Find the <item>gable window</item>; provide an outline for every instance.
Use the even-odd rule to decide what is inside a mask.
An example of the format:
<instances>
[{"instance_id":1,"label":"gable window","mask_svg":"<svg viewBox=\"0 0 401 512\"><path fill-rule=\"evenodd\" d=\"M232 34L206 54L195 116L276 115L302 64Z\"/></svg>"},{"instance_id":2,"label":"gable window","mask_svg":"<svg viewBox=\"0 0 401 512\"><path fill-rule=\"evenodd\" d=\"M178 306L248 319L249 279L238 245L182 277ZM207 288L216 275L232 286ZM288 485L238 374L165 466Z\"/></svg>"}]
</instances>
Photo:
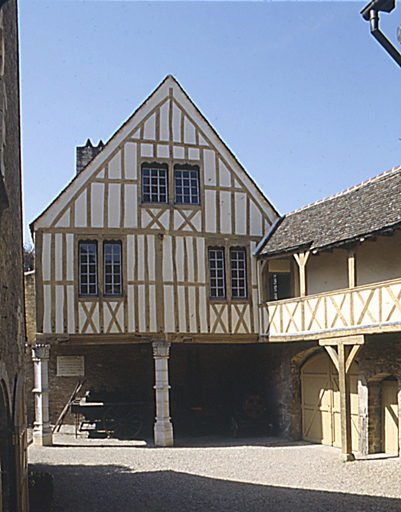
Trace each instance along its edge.
<instances>
[{"instance_id":1,"label":"gable window","mask_svg":"<svg viewBox=\"0 0 401 512\"><path fill-rule=\"evenodd\" d=\"M154 166L144 165L142 168L142 201L152 203L168 203L168 175L167 166L161 165Z\"/></svg>"},{"instance_id":2,"label":"gable window","mask_svg":"<svg viewBox=\"0 0 401 512\"><path fill-rule=\"evenodd\" d=\"M97 242L79 242L79 295L98 295L98 279L97 256Z\"/></svg>"},{"instance_id":3,"label":"gable window","mask_svg":"<svg viewBox=\"0 0 401 512\"><path fill-rule=\"evenodd\" d=\"M200 204L199 183L199 169L180 168L178 165L174 167L175 200L175 204Z\"/></svg>"},{"instance_id":4,"label":"gable window","mask_svg":"<svg viewBox=\"0 0 401 512\"><path fill-rule=\"evenodd\" d=\"M210 284L210 298L226 298L225 279L225 267L224 248L209 248L209 262Z\"/></svg>"},{"instance_id":5,"label":"gable window","mask_svg":"<svg viewBox=\"0 0 401 512\"><path fill-rule=\"evenodd\" d=\"M117 242L117 243L106 242L104 245L104 295L122 295L122 270L121 243Z\"/></svg>"},{"instance_id":6,"label":"gable window","mask_svg":"<svg viewBox=\"0 0 401 512\"><path fill-rule=\"evenodd\" d=\"M243 248L232 248L230 251L231 275L231 282L232 298L246 298L247 296L246 266L246 250Z\"/></svg>"}]
</instances>

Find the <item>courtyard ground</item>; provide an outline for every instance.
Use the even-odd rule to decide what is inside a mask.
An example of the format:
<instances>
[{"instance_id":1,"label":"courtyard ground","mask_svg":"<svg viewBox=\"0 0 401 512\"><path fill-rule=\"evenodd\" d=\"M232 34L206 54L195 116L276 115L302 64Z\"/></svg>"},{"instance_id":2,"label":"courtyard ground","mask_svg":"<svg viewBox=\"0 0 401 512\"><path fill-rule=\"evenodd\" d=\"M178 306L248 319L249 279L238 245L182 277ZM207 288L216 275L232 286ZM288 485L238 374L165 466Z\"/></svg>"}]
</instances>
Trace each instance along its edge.
<instances>
[{"instance_id":1,"label":"courtyard ground","mask_svg":"<svg viewBox=\"0 0 401 512\"><path fill-rule=\"evenodd\" d=\"M63 427L63 433L55 435L53 447L36 447L31 445L29 449L30 470L52 473L54 480L54 512L198 512L202 511L239 512L334 511L338 512L401 511L401 458L382 455L358 459L350 463L341 462L339 449L300 442L289 442L276 438L225 439L220 437L178 438L175 448L155 448L150 441L120 441L109 439L76 439L71 428Z\"/></svg>"}]
</instances>

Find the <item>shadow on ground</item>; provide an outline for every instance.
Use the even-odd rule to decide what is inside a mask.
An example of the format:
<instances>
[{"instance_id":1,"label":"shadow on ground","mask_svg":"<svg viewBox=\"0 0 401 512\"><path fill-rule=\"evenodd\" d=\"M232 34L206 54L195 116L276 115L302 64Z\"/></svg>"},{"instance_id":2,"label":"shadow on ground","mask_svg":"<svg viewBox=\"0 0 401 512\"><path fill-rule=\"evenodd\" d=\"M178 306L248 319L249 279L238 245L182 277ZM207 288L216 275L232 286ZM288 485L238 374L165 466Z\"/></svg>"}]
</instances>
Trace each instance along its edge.
<instances>
[{"instance_id":1,"label":"shadow on ground","mask_svg":"<svg viewBox=\"0 0 401 512\"><path fill-rule=\"evenodd\" d=\"M185 512L285 512L289 511L328 512L368 512L372 511L397 512L401 511L401 500L395 499L341 493L259 485L208 478L190 474L171 471L147 472L132 472L124 466L108 465L87 466L79 465L63 465L57 466L32 464L30 470L52 473L54 480L54 512Z\"/></svg>"}]
</instances>

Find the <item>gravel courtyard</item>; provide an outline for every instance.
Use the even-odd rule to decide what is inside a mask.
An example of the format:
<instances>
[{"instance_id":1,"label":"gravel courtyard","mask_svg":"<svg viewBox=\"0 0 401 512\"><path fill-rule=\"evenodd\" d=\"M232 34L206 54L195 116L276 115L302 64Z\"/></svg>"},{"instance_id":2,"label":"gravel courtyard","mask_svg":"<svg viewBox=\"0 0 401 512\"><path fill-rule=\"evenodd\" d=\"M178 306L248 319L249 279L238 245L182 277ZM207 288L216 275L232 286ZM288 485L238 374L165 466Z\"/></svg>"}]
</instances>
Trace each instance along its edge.
<instances>
[{"instance_id":1,"label":"gravel courtyard","mask_svg":"<svg viewBox=\"0 0 401 512\"><path fill-rule=\"evenodd\" d=\"M289 443L278 438L226 439L216 437L184 438L173 448L156 448L144 442L75 438L71 431L55 435L55 446L46 448L29 446L30 470L51 472L54 478L54 512L181 512L214 511L218 512L333 511L381 511L386 512L401 511L401 462L399 458L379 456L357 460L351 463L340 462L338 449L303 443Z\"/></svg>"}]
</instances>

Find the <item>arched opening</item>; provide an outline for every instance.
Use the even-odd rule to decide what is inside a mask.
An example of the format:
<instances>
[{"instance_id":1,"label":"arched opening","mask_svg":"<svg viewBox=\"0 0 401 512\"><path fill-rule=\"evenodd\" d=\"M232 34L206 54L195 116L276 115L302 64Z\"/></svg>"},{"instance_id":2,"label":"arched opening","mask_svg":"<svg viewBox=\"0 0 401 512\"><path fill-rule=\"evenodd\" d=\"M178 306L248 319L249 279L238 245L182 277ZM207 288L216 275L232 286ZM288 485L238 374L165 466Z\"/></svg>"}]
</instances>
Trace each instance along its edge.
<instances>
[{"instance_id":1,"label":"arched opening","mask_svg":"<svg viewBox=\"0 0 401 512\"><path fill-rule=\"evenodd\" d=\"M398 381L394 376L387 373L380 373L371 378L368 382L368 399L369 421L368 427L369 453L385 453L394 455L398 455L399 449L399 421L398 417L399 413L398 400Z\"/></svg>"},{"instance_id":2,"label":"arched opening","mask_svg":"<svg viewBox=\"0 0 401 512\"><path fill-rule=\"evenodd\" d=\"M341 447L341 420L340 397L338 373L327 353L323 352L306 361L301 370L302 439L336 447ZM354 451L358 450L358 439L359 435L358 424L358 370L357 363L353 363L350 370L350 391L352 448Z\"/></svg>"}]
</instances>

